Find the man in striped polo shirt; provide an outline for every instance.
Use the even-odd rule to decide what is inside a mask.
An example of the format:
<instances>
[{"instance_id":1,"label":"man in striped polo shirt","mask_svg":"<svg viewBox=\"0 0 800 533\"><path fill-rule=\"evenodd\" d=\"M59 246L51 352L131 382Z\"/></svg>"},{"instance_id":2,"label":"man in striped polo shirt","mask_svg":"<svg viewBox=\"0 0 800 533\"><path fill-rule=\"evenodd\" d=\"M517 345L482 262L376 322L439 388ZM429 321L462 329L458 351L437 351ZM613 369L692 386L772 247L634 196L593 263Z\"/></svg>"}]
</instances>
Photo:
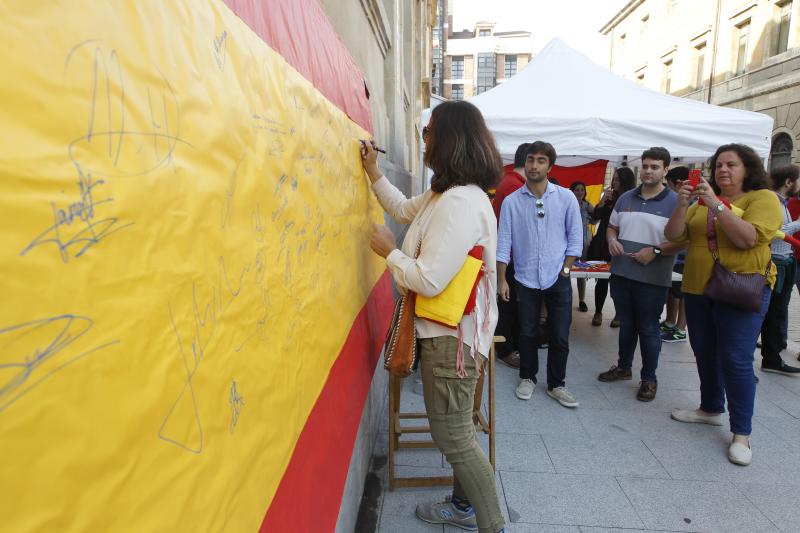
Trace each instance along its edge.
<instances>
[{"instance_id":1,"label":"man in striped polo shirt","mask_svg":"<svg viewBox=\"0 0 800 533\"><path fill-rule=\"evenodd\" d=\"M640 177L642 185L620 196L611 215L607 233L610 254L612 258L610 283L611 295L620 321L618 363L597 377L601 381L630 380L632 363L638 339L642 356L641 383L636 397L642 402L655 399L657 388L656 370L661 347L660 326L659 321L671 281L675 253L684 248L683 244L668 243L664 237L664 228L677 203L677 195L663 184L671 159L669 152L664 147L654 147L643 152Z\"/></svg>"}]
</instances>

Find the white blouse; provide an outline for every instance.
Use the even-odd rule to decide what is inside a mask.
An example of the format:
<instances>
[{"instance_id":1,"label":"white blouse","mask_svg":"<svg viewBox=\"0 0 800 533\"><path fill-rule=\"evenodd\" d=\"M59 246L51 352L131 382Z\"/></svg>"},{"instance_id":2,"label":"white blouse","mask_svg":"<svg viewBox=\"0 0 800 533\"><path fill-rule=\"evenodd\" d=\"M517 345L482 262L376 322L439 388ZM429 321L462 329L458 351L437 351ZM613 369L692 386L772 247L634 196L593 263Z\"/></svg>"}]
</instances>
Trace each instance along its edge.
<instances>
[{"instance_id":1,"label":"white blouse","mask_svg":"<svg viewBox=\"0 0 800 533\"><path fill-rule=\"evenodd\" d=\"M487 271L485 275L486 282L478 283L476 315L478 323L474 322L473 315L464 316L460 322L464 343L472 347L477 334L479 354L488 356L498 316L496 296L497 284L496 261L497 234L496 219L487 195L481 188L475 185L453 187L441 194L429 190L418 196L408 199L384 176L373 184L373 189L384 210L398 223L410 225L401 249L392 251L386 259L388 267L400 290L408 289L428 297L439 295L461 268L470 250L477 245L484 247L483 258ZM424 319L417 319L417 333L420 339L448 335L458 338L458 331ZM413 258L421 238L420 256ZM488 327L484 327L488 312Z\"/></svg>"}]
</instances>

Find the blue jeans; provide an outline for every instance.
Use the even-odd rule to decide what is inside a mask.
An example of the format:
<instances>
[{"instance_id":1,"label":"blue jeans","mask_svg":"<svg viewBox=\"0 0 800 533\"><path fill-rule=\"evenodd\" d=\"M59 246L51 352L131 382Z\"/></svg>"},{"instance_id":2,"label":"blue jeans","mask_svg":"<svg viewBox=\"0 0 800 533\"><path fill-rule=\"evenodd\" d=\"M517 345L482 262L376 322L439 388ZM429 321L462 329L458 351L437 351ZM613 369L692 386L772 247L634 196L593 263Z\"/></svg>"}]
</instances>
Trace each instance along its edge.
<instances>
[{"instance_id":1,"label":"blue jeans","mask_svg":"<svg viewBox=\"0 0 800 533\"><path fill-rule=\"evenodd\" d=\"M617 317L620 321L619 340L619 356L617 366L623 369L631 369L638 340L642 357L641 380L655 382L661 346L661 339L659 322L669 287L654 285L612 275L610 279L611 295L615 305Z\"/></svg>"},{"instance_id":2,"label":"blue jeans","mask_svg":"<svg viewBox=\"0 0 800 533\"><path fill-rule=\"evenodd\" d=\"M569 331L572 319L572 285L569 277L559 275L557 281L547 289L531 289L517 282L516 289L520 331L519 338L520 366L519 373L520 379L531 379L537 383L538 364L537 333L540 317L541 305L543 301L547 307L550 330L547 364L547 379L548 389L564 386L567 360L569 349Z\"/></svg>"},{"instance_id":3,"label":"blue jeans","mask_svg":"<svg viewBox=\"0 0 800 533\"><path fill-rule=\"evenodd\" d=\"M700 409L710 413L722 413L725 409L725 400L727 396L731 432L737 435L750 435L756 385L753 367L754 352L761 325L770 301L771 289L765 285L760 312L746 311L726 304L715 302L702 295L684 294L689 337L696 361L700 380L701 394Z\"/></svg>"}]
</instances>

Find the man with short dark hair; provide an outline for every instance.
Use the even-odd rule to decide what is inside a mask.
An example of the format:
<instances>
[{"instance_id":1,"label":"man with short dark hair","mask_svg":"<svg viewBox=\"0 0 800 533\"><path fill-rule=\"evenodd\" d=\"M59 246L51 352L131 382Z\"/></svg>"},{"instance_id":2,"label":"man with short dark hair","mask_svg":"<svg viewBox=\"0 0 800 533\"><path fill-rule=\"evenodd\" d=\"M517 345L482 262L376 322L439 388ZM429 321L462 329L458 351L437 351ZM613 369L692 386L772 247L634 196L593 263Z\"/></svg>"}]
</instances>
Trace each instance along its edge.
<instances>
[{"instance_id":1,"label":"man with short dark hair","mask_svg":"<svg viewBox=\"0 0 800 533\"><path fill-rule=\"evenodd\" d=\"M641 401L653 401L657 391L656 370L661 347L659 322L667 291L671 284L674 255L684 245L665 242L664 228L677 203L677 195L665 186L663 181L671 160L669 152L664 147L656 147L643 151L641 165L640 186L623 194L616 203L610 219L607 234L610 255L612 256L610 284L611 294L620 322L618 363L597 377L601 381L630 380L633 357L639 340L642 357L641 381L636 398Z\"/></svg>"},{"instance_id":2,"label":"man with short dark hair","mask_svg":"<svg viewBox=\"0 0 800 533\"><path fill-rule=\"evenodd\" d=\"M519 326L517 313L516 292L514 281L514 272L513 257L506 270L506 279L509 283L510 293L510 300L506 301L498 297L498 308L499 316L495 334L504 337L505 341L496 345L496 355L499 360L514 368L519 368L520 364L519 347ZM514 162L514 168L506 172L497 188L495 195L492 201L494 211L499 221L502 204L506 197L525 185L525 172L524 168L527 149L530 143L524 143L519 145L515 153Z\"/></svg>"},{"instance_id":3,"label":"man with short dark hair","mask_svg":"<svg viewBox=\"0 0 800 533\"><path fill-rule=\"evenodd\" d=\"M566 364L569 351L569 330L572 318L572 288L570 272L573 263L581 255L583 243L583 229L577 200L572 192L548 182L548 174L556 160L555 150L551 144L537 140L528 147L525 162L526 184L505 199L502 205L498 235L497 263L498 269L498 292L503 300L510 301L510 289L505 273L513 251L519 322L520 382L516 390L517 397L525 401L532 397L538 370L538 359L536 335L542 303L546 304L551 325L547 361L547 394L565 407L578 407L578 403L565 387Z\"/></svg>"},{"instance_id":4,"label":"man with short dark hair","mask_svg":"<svg viewBox=\"0 0 800 533\"><path fill-rule=\"evenodd\" d=\"M761 339L762 371L794 376L800 375L800 368L785 364L779 353L785 348L788 324L788 309L793 288L793 281L796 275L797 265L790 245L779 239L774 239L771 244L771 252L772 262L777 266L777 278L772 293L769 306L761 328ZM800 180L797 166L791 165L770 171L774 191L780 201L783 219L782 231L788 235L800 230L800 220L792 222L787 206L787 198L797 193Z\"/></svg>"}]
</instances>

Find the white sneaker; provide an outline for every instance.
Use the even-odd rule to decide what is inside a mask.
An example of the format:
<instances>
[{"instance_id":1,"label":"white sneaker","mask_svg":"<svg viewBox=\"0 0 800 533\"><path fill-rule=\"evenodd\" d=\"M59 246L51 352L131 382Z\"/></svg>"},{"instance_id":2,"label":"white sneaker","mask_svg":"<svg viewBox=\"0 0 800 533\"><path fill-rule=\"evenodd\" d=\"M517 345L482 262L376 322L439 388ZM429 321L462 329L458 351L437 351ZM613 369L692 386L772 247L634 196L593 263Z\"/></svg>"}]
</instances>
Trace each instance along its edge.
<instances>
[{"instance_id":1,"label":"white sneaker","mask_svg":"<svg viewBox=\"0 0 800 533\"><path fill-rule=\"evenodd\" d=\"M547 390L547 395L559 402L562 406L567 407L573 408L579 406L579 403L565 387L562 386Z\"/></svg>"},{"instance_id":2,"label":"white sneaker","mask_svg":"<svg viewBox=\"0 0 800 533\"><path fill-rule=\"evenodd\" d=\"M684 410L678 409L671 412L671 418L675 420L687 423L699 423L717 426L722 426L724 422L722 414L710 415L705 415L701 414L696 410Z\"/></svg>"},{"instance_id":3,"label":"white sneaker","mask_svg":"<svg viewBox=\"0 0 800 533\"><path fill-rule=\"evenodd\" d=\"M734 441L731 444L728 451L728 458L731 463L742 466L746 466L750 465L752 458L752 449L743 443Z\"/></svg>"},{"instance_id":4,"label":"white sneaker","mask_svg":"<svg viewBox=\"0 0 800 533\"><path fill-rule=\"evenodd\" d=\"M520 399L525 400L529 400L532 396L535 387L535 383L530 379L522 379L516 389L516 396Z\"/></svg>"}]
</instances>

